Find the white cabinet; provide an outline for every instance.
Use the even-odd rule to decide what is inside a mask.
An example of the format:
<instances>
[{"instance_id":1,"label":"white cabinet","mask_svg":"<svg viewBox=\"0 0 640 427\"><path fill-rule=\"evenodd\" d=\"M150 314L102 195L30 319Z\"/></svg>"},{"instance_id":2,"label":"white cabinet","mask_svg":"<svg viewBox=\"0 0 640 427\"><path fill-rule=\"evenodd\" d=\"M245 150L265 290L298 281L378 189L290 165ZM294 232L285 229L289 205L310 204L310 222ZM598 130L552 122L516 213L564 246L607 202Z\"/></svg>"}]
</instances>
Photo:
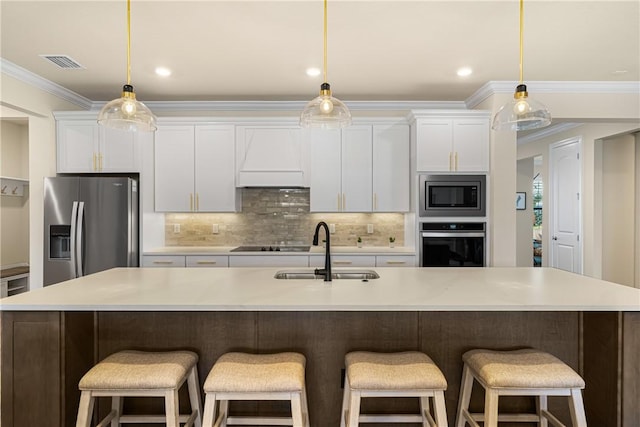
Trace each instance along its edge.
<instances>
[{"instance_id":1,"label":"white cabinet","mask_svg":"<svg viewBox=\"0 0 640 427\"><path fill-rule=\"evenodd\" d=\"M376 256L372 255L331 255L332 263L332 267L375 267L376 263ZM325 259L325 255L309 255L309 267L324 267Z\"/></svg>"},{"instance_id":2,"label":"white cabinet","mask_svg":"<svg viewBox=\"0 0 640 427\"><path fill-rule=\"evenodd\" d=\"M373 129L373 212L408 212L410 208L410 148L409 127L405 125L392 125L388 126L376 125Z\"/></svg>"},{"instance_id":3,"label":"white cabinet","mask_svg":"<svg viewBox=\"0 0 640 427\"><path fill-rule=\"evenodd\" d=\"M416 267L416 257L413 255L377 255L376 258L376 267Z\"/></svg>"},{"instance_id":4,"label":"white cabinet","mask_svg":"<svg viewBox=\"0 0 640 427\"><path fill-rule=\"evenodd\" d=\"M309 135L312 167L310 181L310 211L315 212L396 212L409 210L409 134L407 125L355 125L341 131L337 130L312 131Z\"/></svg>"},{"instance_id":5,"label":"white cabinet","mask_svg":"<svg viewBox=\"0 0 640 427\"><path fill-rule=\"evenodd\" d=\"M421 118L416 120L416 158L418 171L451 172L489 172L489 117L449 118Z\"/></svg>"},{"instance_id":6,"label":"white cabinet","mask_svg":"<svg viewBox=\"0 0 640 427\"><path fill-rule=\"evenodd\" d=\"M308 267L309 259L308 255L229 255L229 267Z\"/></svg>"},{"instance_id":7,"label":"white cabinet","mask_svg":"<svg viewBox=\"0 0 640 427\"><path fill-rule=\"evenodd\" d=\"M238 210L239 202L235 185L234 170L235 149L234 144L234 127L230 125L168 125L157 128L155 139L155 210L165 212L188 212L192 211L209 212L233 212Z\"/></svg>"},{"instance_id":8,"label":"white cabinet","mask_svg":"<svg viewBox=\"0 0 640 427\"><path fill-rule=\"evenodd\" d=\"M179 255L143 255L143 260L142 267L148 267L185 267L185 256Z\"/></svg>"},{"instance_id":9,"label":"white cabinet","mask_svg":"<svg viewBox=\"0 0 640 427\"><path fill-rule=\"evenodd\" d=\"M225 255L187 255L186 258L186 267L208 268L223 267L229 267L229 257Z\"/></svg>"},{"instance_id":10,"label":"white cabinet","mask_svg":"<svg viewBox=\"0 0 640 427\"><path fill-rule=\"evenodd\" d=\"M57 120L57 173L96 173L119 172L140 172L140 153L138 140L138 133L113 129L98 125L94 119L85 119L81 120Z\"/></svg>"},{"instance_id":11,"label":"white cabinet","mask_svg":"<svg viewBox=\"0 0 640 427\"><path fill-rule=\"evenodd\" d=\"M306 174L306 149L302 135L302 130L297 126L272 124L274 125L247 125L237 126L236 133L236 156L237 186L241 187L252 186L262 186L283 187L292 186L299 187L308 185Z\"/></svg>"}]
</instances>

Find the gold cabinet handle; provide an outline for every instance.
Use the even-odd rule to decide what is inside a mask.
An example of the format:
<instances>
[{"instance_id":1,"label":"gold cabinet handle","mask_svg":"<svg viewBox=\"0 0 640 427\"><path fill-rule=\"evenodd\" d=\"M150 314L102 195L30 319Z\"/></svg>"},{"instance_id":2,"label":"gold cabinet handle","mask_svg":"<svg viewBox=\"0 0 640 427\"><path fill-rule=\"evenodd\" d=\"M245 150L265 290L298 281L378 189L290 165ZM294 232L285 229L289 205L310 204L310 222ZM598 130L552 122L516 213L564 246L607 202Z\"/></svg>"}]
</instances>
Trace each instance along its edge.
<instances>
[{"instance_id":1,"label":"gold cabinet handle","mask_svg":"<svg viewBox=\"0 0 640 427\"><path fill-rule=\"evenodd\" d=\"M352 264L352 261L348 260L340 261L342 260L336 260L338 261L333 261L333 264L340 265L348 265Z\"/></svg>"},{"instance_id":2,"label":"gold cabinet handle","mask_svg":"<svg viewBox=\"0 0 640 427\"><path fill-rule=\"evenodd\" d=\"M458 171L458 154L456 150L454 157L455 159L455 171Z\"/></svg>"},{"instance_id":3,"label":"gold cabinet handle","mask_svg":"<svg viewBox=\"0 0 640 427\"><path fill-rule=\"evenodd\" d=\"M337 195L337 210L340 211L341 211L342 207L341 209L341 196L339 192Z\"/></svg>"},{"instance_id":4,"label":"gold cabinet handle","mask_svg":"<svg viewBox=\"0 0 640 427\"><path fill-rule=\"evenodd\" d=\"M377 212L378 208L377 193L374 192L373 197L374 206L374 210L376 210Z\"/></svg>"},{"instance_id":5,"label":"gold cabinet handle","mask_svg":"<svg viewBox=\"0 0 640 427\"><path fill-rule=\"evenodd\" d=\"M191 211L193 211L193 193L190 193L190 200L189 204L190 202L189 209Z\"/></svg>"},{"instance_id":6,"label":"gold cabinet handle","mask_svg":"<svg viewBox=\"0 0 640 427\"><path fill-rule=\"evenodd\" d=\"M342 193L342 211L345 211L346 209L346 193Z\"/></svg>"},{"instance_id":7,"label":"gold cabinet handle","mask_svg":"<svg viewBox=\"0 0 640 427\"><path fill-rule=\"evenodd\" d=\"M451 171L455 170L453 168L453 154L454 153L450 152L449 157L449 170Z\"/></svg>"},{"instance_id":8,"label":"gold cabinet handle","mask_svg":"<svg viewBox=\"0 0 640 427\"><path fill-rule=\"evenodd\" d=\"M196 211L199 211L199 193L196 193Z\"/></svg>"},{"instance_id":9,"label":"gold cabinet handle","mask_svg":"<svg viewBox=\"0 0 640 427\"><path fill-rule=\"evenodd\" d=\"M153 261L153 264L157 264L166 265L173 264L173 261Z\"/></svg>"},{"instance_id":10,"label":"gold cabinet handle","mask_svg":"<svg viewBox=\"0 0 640 427\"><path fill-rule=\"evenodd\" d=\"M92 169L94 171L96 171L96 155L97 154L93 153L92 166L93 164Z\"/></svg>"},{"instance_id":11,"label":"gold cabinet handle","mask_svg":"<svg viewBox=\"0 0 640 427\"><path fill-rule=\"evenodd\" d=\"M401 265L406 264L406 261L388 260L384 263L391 265Z\"/></svg>"},{"instance_id":12,"label":"gold cabinet handle","mask_svg":"<svg viewBox=\"0 0 640 427\"><path fill-rule=\"evenodd\" d=\"M215 261L203 261L201 260L196 262L198 263L196 264L201 265L214 265L218 263Z\"/></svg>"},{"instance_id":13,"label":"gold cabinet handle","mask_svg":"<svg viewBox=\"0 0 640 427\"><path fill-rule=\"evenodd\" d=\"M99 154L99 170L102 171L103 169L103 156L100 152Z\"/></svg>"}]
</instances>

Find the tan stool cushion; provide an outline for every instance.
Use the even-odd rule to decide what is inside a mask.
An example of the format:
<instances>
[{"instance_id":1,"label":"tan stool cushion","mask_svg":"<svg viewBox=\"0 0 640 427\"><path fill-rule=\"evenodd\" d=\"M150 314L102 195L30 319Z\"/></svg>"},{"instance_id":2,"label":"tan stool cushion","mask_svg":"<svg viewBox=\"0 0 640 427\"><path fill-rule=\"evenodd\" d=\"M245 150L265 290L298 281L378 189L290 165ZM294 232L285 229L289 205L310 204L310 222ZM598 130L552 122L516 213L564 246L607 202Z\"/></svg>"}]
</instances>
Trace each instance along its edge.
<instances>
[{"instance_id":1,"label":"tan stool cushion","mask_svg":"<svg viewBox=\"0 0 640 427\"><path fill-rule=\"evenodd\" d=\"M562 361L551 354L533 349L527 349L511 351L496 351L481 349L467 351L463 356L463 360L472 370L480 381L490 387L503 388L584 388L585 384L583 379L572 369Z\"/></svg>"},{"instance_id":2,"label":"tan stool cushion","mask_svg":"<svg viewBox=\"0 0 640 427\"><path fill-rule=\"evenodd\" d=\"M371 390L420 390L424 389L443 390L447 389L447 382L442 372L426 354L414 351L394 353L379 353L358 351L348 353L345 358L345 364L350 385L352 389Z\"/></svg>"},{"instance_id":3,"label":"tan stool cushion","mask_svg":"<svg viewBox=\"0 0 640 427\"><path fill-rule=\"evenodd\" d=\"M291 352L272 354L252 354L232 352L223 355L217 360L210 372L204 384L204 392L279 392L302 391L304 386L306 359L302 354Z\"/></svg>"},{"instance_id":4,"label":"tan stool cushion","mask_svg":"<svg viewBox=\"0 0 640 427\"><path fill-rule=\"evenodd\" d=\"M197 354L189 351L153 352L131 351L127 350L112 354L97 364L84 375L79 383L79 390L140 390L177 388L186 376L191 368L196 365L198 358Z\"/></svg>"}]
</instances>

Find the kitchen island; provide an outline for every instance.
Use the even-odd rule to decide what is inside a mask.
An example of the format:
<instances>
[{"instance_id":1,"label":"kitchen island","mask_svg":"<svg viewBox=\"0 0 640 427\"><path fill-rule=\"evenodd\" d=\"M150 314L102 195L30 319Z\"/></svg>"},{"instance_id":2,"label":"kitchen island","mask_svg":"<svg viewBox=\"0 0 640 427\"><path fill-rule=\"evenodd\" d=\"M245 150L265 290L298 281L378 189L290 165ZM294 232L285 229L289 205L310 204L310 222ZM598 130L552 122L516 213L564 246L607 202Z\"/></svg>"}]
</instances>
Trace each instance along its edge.
<instances>
[{"instance_id":1,"label":"kitchen island","mask_svg":"<svg viewBox=\"0 0 640 427\"><path fill-rule=\"evenodd\" d=\"M330 285L320 280L275 280L276 268L180 269L160 268L114 269L1 300L2 366L1 421L14 427L36 425L46 418L52 426L73 426L79 397L77 381L95 363L113 352L127 348L154 350L188 348L200 354L199 371L201 383L217 358L226 351L271 352L289 350L302 352L307 358L307 383L312 424L319 427L339 425L343 355L352 350L392 351L415 350L426 351L441 368L450 383L445 397L451 424L455 413L464 351L478 347L501 349L534 347L553 353L586 378L585 401L589 425L638 427L640 419L640 290L553 269L541 268L404 268L375 268L381 278L370 280L334 280ZM390 407L401 410L417 407L414 401L365 402L363 409ZM565 402L551 400L550 407L566 420L568 413ZM515 408L530 407L532 402L516 399L507 406ZM238 412L255 410L257 403L234 407ZM282 406L260 404L261 410L278 412ZM135 403L131 410L149 406L149 402ZM107 404L101 404L99 410L105 412Z\"/></svg>"}]
</instances>

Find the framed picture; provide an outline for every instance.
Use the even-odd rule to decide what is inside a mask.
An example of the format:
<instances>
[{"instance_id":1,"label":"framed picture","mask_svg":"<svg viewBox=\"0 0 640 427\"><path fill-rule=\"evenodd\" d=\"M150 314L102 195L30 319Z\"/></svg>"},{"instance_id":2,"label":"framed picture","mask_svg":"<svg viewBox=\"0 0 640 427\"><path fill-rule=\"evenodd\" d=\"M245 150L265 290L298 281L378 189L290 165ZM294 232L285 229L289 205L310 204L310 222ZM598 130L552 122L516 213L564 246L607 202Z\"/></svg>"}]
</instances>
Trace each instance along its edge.
<instances>
[{"instance_id":1,"label":"framed picture","mask_svg":"<svg viewBox=\"0 0 640 427\"><path fill-rule=\"evenodd\" d=\"M526 208L526 192L517 192L516 195L516 209L519 210L525 210Z\"/></svg>"}]
</instances>

